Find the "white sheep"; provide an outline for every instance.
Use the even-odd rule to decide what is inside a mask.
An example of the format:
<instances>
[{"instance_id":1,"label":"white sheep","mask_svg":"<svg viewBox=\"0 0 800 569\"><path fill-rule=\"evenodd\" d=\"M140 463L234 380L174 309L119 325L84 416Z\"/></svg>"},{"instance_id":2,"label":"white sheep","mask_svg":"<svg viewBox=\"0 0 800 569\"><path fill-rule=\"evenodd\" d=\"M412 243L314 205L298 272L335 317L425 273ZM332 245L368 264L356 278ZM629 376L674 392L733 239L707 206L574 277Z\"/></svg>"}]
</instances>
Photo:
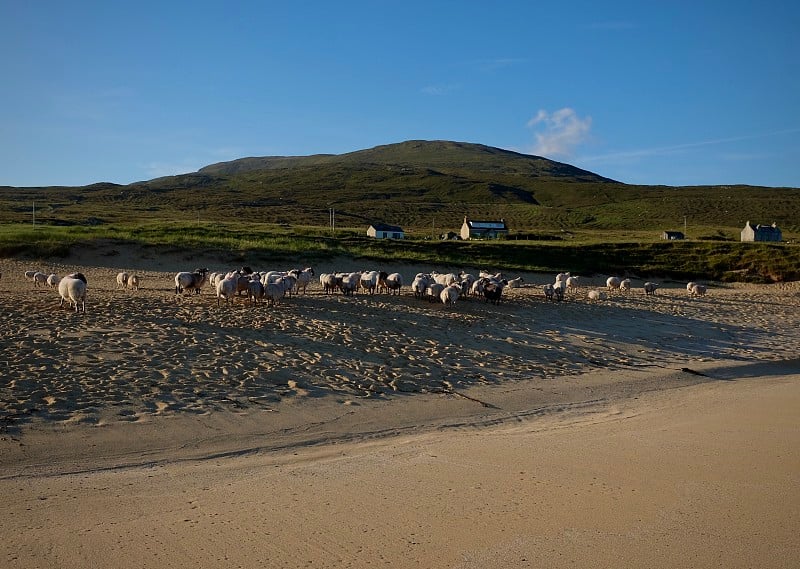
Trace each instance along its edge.
<instances>
[{"instance_id":1,"label":"white sheep","mask_svg":"<svg viewBox=\"0 0 800 569\"><path fill-rule=\"evenodd\" d=\"M224 299L227 306L237 294L238 278L238 273L234 273L218 281L215 288L215 292L217 300L217 306L220 307L220 299Z\"/></svg>"},{"instance_id":2,"label":"white sheep","mask_svg":"<svg viewBox=\"0 0 800 569\"><path fill-rule=\"evenodd\" d=\"M45 286L47 283L48 275L44 273L36 271L33 277L34 287Z\"/></svg>"},{"instance_id":3,"label":"white sheep","mask_svg":"<svg viewBox=\"0 0 800 569\"><path fill-rule=\"evenodd\" d=\"M426 295L429 301L431 302L440 300L442 291L445 289L445 285L437 282L431 282L428 286L426 290Z\"/></svg>"},{"instance_id":4,"label":"white sheep","mask_svg":"<svg viewBox=\"0 0 800 569\"><path fill-rule=\"evenodd\" d=\"M252 306L253 305L258 304L264 296L265 292L265 288L258 278L252 278L249 283L248 294L248 298Z\"/></svg>"},{"instance_id":5,"label":"white sheep","mask_svg":"<svg viewBox=\"0 0 800 569\"><path fill-rule=\"evenodd\" d=\"M140 284L140 278L137 274L133 274L128 277L127 284L127 288L134 290L139 290Z\"/></svg>"},{"instance_id":6,"label":"white sheep","mask_svg":"<svg viewBox=\"0 0 800 569\"><path fill-rule=\"evenodd\" d=\"M379 271L366 271L361 274L359 280L359 286L370 294L374 294L378 286L378 282L380 274Z\"/></svg>"},{"instance_id":7,"label":"white sheep","mask_svg":"<svg viewBox=\"0 0 800 569\"><path fill-rule=\"evenodd\" d=\"M295 290L299 293L301 289L305 296L307 287L310 283L312 279L315 274L313 268L308 267L302 270L296 269L289 272L291 274L296 278Z\"/></svg>"},{"instance_id":8,"label":"white sheep","mask_svg":"<svg viewBox=\"0 0 800 569\"><path fill-rule=\"evenodd\" d=\"M129 275L127 272L119 272L116 277L116 283L118 288L126 288L128 283Z\"/></svg>"},{"instance_id":9,"label":"white sheep","mask_svg":"<svg viewBox=\"0 0 800 569\"><path fill-rule=\"evenodd\" d=\"M643 288L646 295L655 295L655 291L659 286L659 284L651 282L645 282Z\"/></svg>"},{"instance_id":10,"label":"white sheep","mask_svg":"<svg viewBox=\"0 0 800 569\"><path fill-rule=\"evenodd\" d=\"M521 276L514 279L512 279L508 280L508 282L507 286L510 288L519 288L523 286L524 284L524 280L522 276Z\"/></svg>"},{"instance_id":11,"label":"white sheep","mask_svg":"<svg viewBox=\"0 0 800 569\"><path fill-rule=\"evenodd\" d=\"M687 292L691 297L693 288L696 284L698 284L693 281L691 281L687 283L686 288Z\"/></svg>"},{"instance_id":12,"label":"white sheep","mask_svg":"<svg viewBox=\"0 0 800 569\"><path fill-rule=\"evenodd\" d=\"M402 276L398 273L392 273L383 278L383 283L388 293L392 295L396 294L399 295L403 284Z\"/></svg>"},{"instance_id":13,"label":"white sheep","mask_svg":"<svg viewBox=\"0 0 800 569\"><path fill-rule=\"evenodd\" d=\"M208 274L208 268L204 268L200 269L196 269L194 272L180 272L175 275L175 285L176 295L186 291L192 291L196 294L199 294L201 288L205 282Z\"/></svg>"},{"instance_id":14,"label":"white sheep","mask_svg":"<svg viewBox=\"0 0 800 569\"><path fill-rule=\"evenodd\" d=\"M37 272L39 272L40 271L31 270L27 270L29 271L25 271L24 275L26 279L27 280L34 281L34 277Z\"/></svg>"},{"instance_id":15,"label":"white sheep","mask_svg":"<svg viewBox=\"0 0 800 569\"><path fill-rule=\"evenodd\" d=\"M439 295L440 298L443 304L455 304L460 295L462 291L461 287L459 283L453 283L443 288Z\"/></svg>"},{"instance_id":16,"label":"white sheep","mask_svg":"<svg viewBox=\"0 0 800 569\"><path fill-rule=\"evenodd\" d=\"M594 290L590 290L587 294L588 299L592 301L604 301L608 299L608 294L604 291Z\"/></svg>"},{"instance_id":17,"label":"white sheep","mask_svg":"<svg viewBox=\"0 0 800 569\"><path fill-rule=\"evenodd\" d=\"M81 273L73 273L66 276L59 282L58 289L61 298L59 306L63 306L65 299L69 304L74 306L76 312L86 312L85 302L87 287L87 278Z\"/></svg>"},{"instance_id":18,"label":"white sheep","mask_svg":"<svg viewBox=\"0 0 800 569\"><path fill-rule=\"evenodd\" d=\"M264 287L264 294L267 299L269 307L274 307L284 296L284 291L282 286L277 283L273 282L268 282Z\"/></svg>"},{"instance_id":19,"label":"white sheep","mask_svg":"<svg viewBox=\"0 0 800 569\"><path fill-rule=\"evenodd\" d=\"M361 273L357 272L353 272L351 273L347 273L342 276L340 287L342 292L345 296L352 296L358 288L360 280Z\"/></svg>"},{"instance_id":20,"label":"white sheep","mask_svg":"<svg viewBox=\"0 0 800 569\"><path fill-rule=\"evenodd\" d=\"M432 272L431 276L435 282L443 285L448 286L458 281L458 276L453 273L442 273Z\"/></svg>"},{"instance_id":21,"label":"white sheep","mask_svg":"<svg viewBox=\"0 0 800 569\"><path fill-rule=\"evenodd\" d=\"M619 277L613 276L606 279L606 287L610 290L619 290L621 284L621 280Z\"/></svg>"},{"instance_id":22,"label":"white sheep","mask_svg":"<svg viewBox=\"0 0 800 569\"><path fill-rule=\"evenodd\" d=\"M325 294L333 293L339 286L340 282L335 274L328 273L324 273L319 276L320 283L322 286Z\"/></svg>"},{"instance_id":23,"label":"white sheep","mask_svg":"<svg viewBox=\"0 0 800 569\"><path fill-rule=\"evenodd\" d=\"M627 278L620 281L620 283L619 288L620 292L626 292L630 291L631 287L631 280Z\"/></svg>"},{"instance_id":24,"label":"white sheep","mask_svg":"<svg viewBox=\"0 0 800 569\"><path fill-rule=\"evenodd\" d=\"M58 286L60 279L55 273L53 273L47 276L47 284L50 288L54 288Z\"/></svg>"},{"instance_id":25,"label":"white sheep","mask_svg":"<svg viewBox=\"0 0 800 569\"><path fill-rule=\"evenodd\" d=\"M578 276L570 276L565 280L566 288L570 292L577 293L579 287L578 280Z\"/></svg>"},{"instance_id":26,"label":"white sheep","mask_svg":"<svg viewBox=\"0 0 800 569\"><path fill-rule=\"evenodd\" d=\"M691 297L696 297L705 296L707 291L707 287L708 286L696 283L693 283L693 286L690 292Z\"/></svg>"},{"instance_id":27,"label":"white sheep","mask_svg":"<svg viewBox=\"0 0 800 569\"><path fill-rule=\"evenodd\" d=\"M549 283L548 283L542 286L542 288L545 296L547 300L553 300L555 292L555 288L553 284Z\"/></svg>"},{"instance_id":28,"label":"white sheep","mask_svg":"<svg viewBox=\"0 0 800 569\"><path fill-rule=\"evenodd\" d=\"M419 298L423 298L426 294L428 286L432 283L432 279L429 275L422 273L418 273L414 278L412 282L411 287L413 293L415 297Z\"/></svg>"}]
</instances>

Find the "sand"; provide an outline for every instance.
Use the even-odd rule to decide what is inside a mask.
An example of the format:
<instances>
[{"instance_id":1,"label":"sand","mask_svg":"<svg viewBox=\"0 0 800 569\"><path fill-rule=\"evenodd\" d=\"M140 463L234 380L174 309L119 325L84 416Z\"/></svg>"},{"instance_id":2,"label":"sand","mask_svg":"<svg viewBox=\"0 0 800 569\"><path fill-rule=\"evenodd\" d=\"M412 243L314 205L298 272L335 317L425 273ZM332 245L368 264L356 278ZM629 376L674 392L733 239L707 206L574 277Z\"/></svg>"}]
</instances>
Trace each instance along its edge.
<instances>
[{"instance_id":1,"label":"sand","mask_svg":"<svg viewBox=\"0 0 800 569\"><path fill-rule=\"evenodd\" d=\"M710 286L706 298L688 298L684 283L662 281L655 297L645 296L635 278L633 291L602 302L589 302L585 292L604 283L604 275L583 278L581 291L561 303L546 302L539 287L550 275L522 274L527 286L509 291L499 307L473 299L445 307L404 295L325 295L318 284L273 308L237 302L218 308L209 288L196 296L176 296L172 279L176 270L236 268L225 261L122 250L94 250L66 263L0 259L0 370L0 489L2 493L0 563L5 567L568 567L785 567L800 564L800 332L800 284ZM23 272L32 269L60 274L80 269L90 279L86 315L58 306L58 293L24 280ZM374 267L340 258L314 267L317 272L370 268L397 270L409 281L420 270L451 271L461 268L412 266ZM121 269L141 275L141 290L121 290L114 281Z\"/></svg>"}]
</instances>

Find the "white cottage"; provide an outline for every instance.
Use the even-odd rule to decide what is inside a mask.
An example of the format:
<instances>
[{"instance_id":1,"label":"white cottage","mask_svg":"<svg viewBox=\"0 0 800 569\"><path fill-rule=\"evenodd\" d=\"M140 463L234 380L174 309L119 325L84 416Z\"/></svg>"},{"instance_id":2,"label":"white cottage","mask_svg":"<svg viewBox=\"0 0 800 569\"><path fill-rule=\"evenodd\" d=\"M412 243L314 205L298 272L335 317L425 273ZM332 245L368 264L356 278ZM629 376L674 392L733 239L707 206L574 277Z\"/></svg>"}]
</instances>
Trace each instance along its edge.
<instances>
[{"instance_id":1,"label":"white cottage","mask_svg":"<svg viewBox=\"0 0 800 569\"><path fill-rule=\"evenodd\" d=\"M404 232L402 227L379 223L370 225L367 231L367 235L370 237L382 239L404 239Z\"/></svg>"}]
</instances>

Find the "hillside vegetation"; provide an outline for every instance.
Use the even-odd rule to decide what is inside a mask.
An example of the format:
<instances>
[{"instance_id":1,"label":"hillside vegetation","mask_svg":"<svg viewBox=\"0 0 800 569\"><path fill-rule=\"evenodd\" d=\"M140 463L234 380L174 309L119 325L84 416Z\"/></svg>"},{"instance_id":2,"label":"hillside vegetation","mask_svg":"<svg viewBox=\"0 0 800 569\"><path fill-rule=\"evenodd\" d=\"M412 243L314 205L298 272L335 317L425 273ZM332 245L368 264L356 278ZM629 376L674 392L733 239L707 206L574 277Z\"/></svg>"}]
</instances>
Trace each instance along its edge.
<instances>
[{"instance_id":1,"label":"hillside vegetation","mask_svg":"<svg viewBox=\"0 0 800 569\"><path fill-rule=\"evenodd\" d=\"M476 144L441 141L408 141L340 155L248 158L210 165L197 172L123 185L101 183L83 187L0 188L0 254L67 254L71 245L94 239L122 239L145 245L225 250L235 257L256 250L278 257L286 252L298 256L345 254L374 258L385 256L412 261L470 261L529 270L573 270L604 272L632 270L645 274L691 275L703 270L719 279L746 278L776 281L799 277L800 269L795 246L763 246L735 243L745 222L779 224L787 241L796 241L800 233L800 189L742 186L669 187L628 185L563 163ZM505 219L511 230L510 241L499 243L438 243L439 233L458 232L465 215L475 219ZM403 244L379 244L363 238L368 225L377 221L403 226L409 239ZM659 243L661 231L685 229L690 242ZM335 212L336 233L330 227L331 211ZM38 231L29 231L35 221Z\"/></svg>"}]
</instances>

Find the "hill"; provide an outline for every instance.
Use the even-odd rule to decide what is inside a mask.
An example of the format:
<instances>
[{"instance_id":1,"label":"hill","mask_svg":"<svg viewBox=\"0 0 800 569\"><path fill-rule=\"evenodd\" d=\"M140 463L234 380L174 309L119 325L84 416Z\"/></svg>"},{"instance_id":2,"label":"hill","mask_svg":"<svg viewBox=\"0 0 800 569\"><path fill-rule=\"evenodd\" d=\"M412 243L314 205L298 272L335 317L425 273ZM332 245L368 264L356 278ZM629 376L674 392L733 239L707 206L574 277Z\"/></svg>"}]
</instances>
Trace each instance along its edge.
<instances>
[{"instance_id":1,"label":"hill","mask_svg":"<svg viewBox=\"0 0 800 569\"><path fill-rule=\"evenodd\" d=\"M559 162L482 145L447 141L409 141L338 155L252 157L206 166L197 172L123 185L99 184L84 187L0 188L0 222L31 221L32 203L36 202L38 222L53 225L122 223L164 220L223 222L238 220L244 222L326 226L333 208L339 225L361 227L376 221L401 225L408 231L428 234L459 228L465 215L475 218L504 218L516 234L568 231L614 231L682 229L685 217L697 232L721 231L731 239L747 220L759 223L778 222L787 237L800 229L800 189L735 186L675 187L629 185Z\"/></svg>"}]
</instances>

